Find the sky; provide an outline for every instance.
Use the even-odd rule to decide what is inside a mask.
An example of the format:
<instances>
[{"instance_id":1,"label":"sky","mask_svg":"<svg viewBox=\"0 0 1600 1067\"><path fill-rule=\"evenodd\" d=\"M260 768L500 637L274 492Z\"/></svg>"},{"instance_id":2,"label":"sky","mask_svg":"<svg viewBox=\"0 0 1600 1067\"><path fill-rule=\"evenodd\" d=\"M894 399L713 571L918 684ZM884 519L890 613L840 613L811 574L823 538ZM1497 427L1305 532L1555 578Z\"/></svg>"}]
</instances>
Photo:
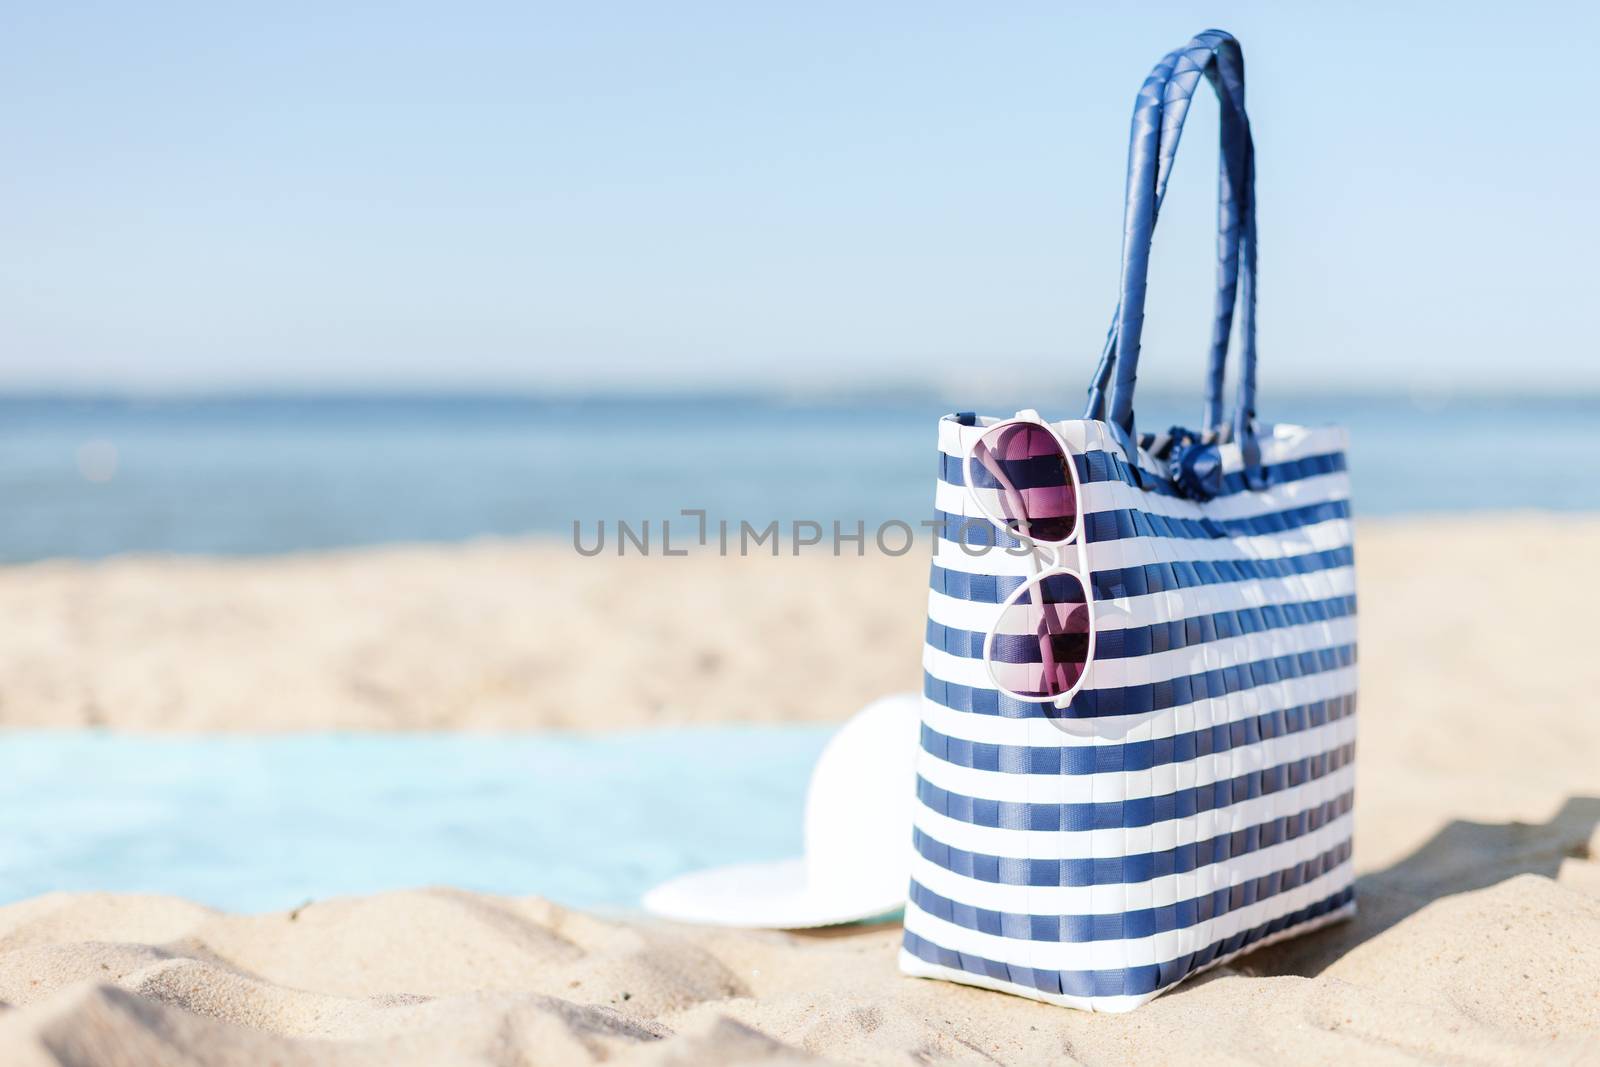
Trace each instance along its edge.
<instances>
[{"instance_id":1,"label":"sky","mask_svg":"<svg viewBox=\"0 0 1600 1067\"><path fill-rule=\"evenodd\" d=\"M1600 222L1594 47L1600 31L1595 5L1398 5L954 3L5 4L0 15L0 391L331 389L556 390L980 386L997 380L1086 385L1117 295L1128 118L1141 79L1162 54L1210 25L1232 30L1244 45L1258 160L1261 388L1561 393L1600 390L1594 326ZM1207 92L1193 111L1156 244L1140 380L1199 391L1213 289L1216 108Z\"/></svg>"}]
</instances>

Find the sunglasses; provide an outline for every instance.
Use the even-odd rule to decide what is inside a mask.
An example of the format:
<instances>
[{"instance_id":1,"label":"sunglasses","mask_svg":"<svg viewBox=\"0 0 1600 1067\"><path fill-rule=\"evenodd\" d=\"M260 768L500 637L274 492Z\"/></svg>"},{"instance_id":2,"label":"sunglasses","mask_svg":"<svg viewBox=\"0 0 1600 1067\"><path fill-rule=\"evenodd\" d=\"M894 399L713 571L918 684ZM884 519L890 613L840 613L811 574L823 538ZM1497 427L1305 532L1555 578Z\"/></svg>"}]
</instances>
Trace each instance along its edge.
<instances>
[{"instance_id":1,"label":"sunglasses","mask_svg":"<svg viewBox=\"0 0 1600 1067\"><path fill-rule=\"evenodd\" d=\"M1034 412L1026 411L989 427L973 440L964 455L966 489L978 513L1024 545L1032 562L1032 575L1004 600L983 645L983 660L994 687L1016 700L1065 706L1080 688L1094 653L1095 625L1087 556L1082 528L1080 484L1072 452L1060 435ZM1068 549L1074 550L1073 566L1067 563Z\"/></svg>"}]
</instances>

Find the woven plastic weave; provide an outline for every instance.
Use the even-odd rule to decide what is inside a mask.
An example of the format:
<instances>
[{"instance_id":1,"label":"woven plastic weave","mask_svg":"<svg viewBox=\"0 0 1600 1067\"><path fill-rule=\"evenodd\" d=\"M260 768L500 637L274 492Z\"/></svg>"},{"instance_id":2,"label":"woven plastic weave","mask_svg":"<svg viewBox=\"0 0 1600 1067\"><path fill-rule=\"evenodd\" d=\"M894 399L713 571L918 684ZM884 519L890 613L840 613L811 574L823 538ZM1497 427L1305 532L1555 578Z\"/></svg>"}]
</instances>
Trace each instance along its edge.
<instances>
[{"instance_id":1,"label":"woven plastic weave","mask_svg":"<svg viewBox=\"0 0 1600 1067\"><path fill-rule=\"evenodd\" d=\"M936 509L944 524L931 571L912 877L900 964L907 973L994 988L1076 1008L1122 1012L1248 948L1310 929L1353 912L1351 838L1356 712L1356 606L1344 430L1259 425L1254 417L1254 157L1243 109L1243 60L1231 36L1212 30L1162 60L1141 93L1130 165L1130 242L1147 245L1182 119L1171 114L1205 75L1224 100L1219 323L1208 380L1206 426L1193 436L1220 466L1197 492L1166 443L1134 433L1131 400L1143 290L1143 259L1131 280L1125 251L1123 298L1085 419L1051 423L1075 455L1098 641L1083 687L1065 708L1013 699L996 690L982 659L984 641L1005 599L1037 566L978 512L963 485L966 452L994 419L947 415L940 423ZM1218 397L1238 283L1245 365L1231 428L1223 428Z\"/></svg>"}]
</instances>

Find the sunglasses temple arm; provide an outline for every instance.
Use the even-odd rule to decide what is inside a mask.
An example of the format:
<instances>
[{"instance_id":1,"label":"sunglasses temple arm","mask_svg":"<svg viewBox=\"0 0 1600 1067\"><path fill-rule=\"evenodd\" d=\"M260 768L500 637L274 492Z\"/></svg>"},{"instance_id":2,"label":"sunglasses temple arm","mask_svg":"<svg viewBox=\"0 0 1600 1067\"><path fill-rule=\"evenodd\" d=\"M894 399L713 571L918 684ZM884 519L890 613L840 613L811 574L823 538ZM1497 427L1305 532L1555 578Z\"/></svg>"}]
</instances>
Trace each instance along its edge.
<instances>
[{"instance_id":1,"label":"sunglasses temple arm","mask_svg":"<svg viewBox=\"0 0 1600 1067\"><path fill-rule=\"evenodd\" d=\"M1048 579L1043 576L1037 579L1037 601L1035 605L1040 614L1040 622L1035 631L1039 644L1044 679L1059 681L1062 673L1061 666L1056 660L1053 637L1055 636L1053 613L1050 609L1045 591L1044 584Z\"/></svg>"},{"instance_id":2,"label":"sunglasses temple arm","mask_svg":"<svg viewBox=\"0 0 1600 1067\"><path fill-rule=\"evenodd\" d=\"M1019 524L1019 531L1024 537L1029 536L1029 524L1027 520L1026 503L1021 493L1008 478L988 448L980 442L976 447L975 454L1000 487L1010 507L1010 512ZM969 492L976 493L976 486L969 486Z\"/></svg>"},{"instance_id":3,"label":"sunglasses temple arm","mask_svg":"<svg viewBox=\"0 0 1600 1067\"><path fill-rule=\"evenodd\" d=\"M1087 635L1087 644L1083 666L1076 681L1056 702L1056 707L1063 710L1070 707L1072 700L1087 682L1088 674L1093 664L1097 640L1097 617L1094 607L1094 595L1093 574L1089 567L1085 537L1081 525L1077 533L1078 581L1083 591L1085 603Z\"/></svg>"}]
</instances>

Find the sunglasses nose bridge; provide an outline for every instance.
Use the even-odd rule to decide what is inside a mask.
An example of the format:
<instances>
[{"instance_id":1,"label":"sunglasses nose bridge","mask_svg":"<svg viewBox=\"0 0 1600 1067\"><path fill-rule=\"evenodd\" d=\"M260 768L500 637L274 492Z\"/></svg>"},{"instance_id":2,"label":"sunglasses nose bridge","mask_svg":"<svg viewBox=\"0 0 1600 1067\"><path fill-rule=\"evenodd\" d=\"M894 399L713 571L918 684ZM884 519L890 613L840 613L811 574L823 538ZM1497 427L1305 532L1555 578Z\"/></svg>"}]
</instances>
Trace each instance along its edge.
<instances>
[{"instance_id":1,"label":"sunglasses nose bridge","mask_svg":"<svg viewBox=\"0 0 1600 1067\"><path fill-rule=\"evenodd\" d=\"M1027 547L1038 556L1038 565L1046 572L1052 572L1060 570L1074 570L1067 563L1065 556L1066 546L1048 543L1036 542Z\"/></svg>"}]
</instances>

